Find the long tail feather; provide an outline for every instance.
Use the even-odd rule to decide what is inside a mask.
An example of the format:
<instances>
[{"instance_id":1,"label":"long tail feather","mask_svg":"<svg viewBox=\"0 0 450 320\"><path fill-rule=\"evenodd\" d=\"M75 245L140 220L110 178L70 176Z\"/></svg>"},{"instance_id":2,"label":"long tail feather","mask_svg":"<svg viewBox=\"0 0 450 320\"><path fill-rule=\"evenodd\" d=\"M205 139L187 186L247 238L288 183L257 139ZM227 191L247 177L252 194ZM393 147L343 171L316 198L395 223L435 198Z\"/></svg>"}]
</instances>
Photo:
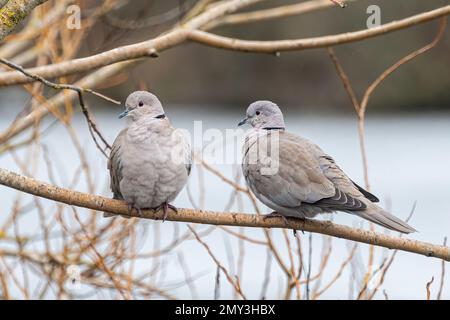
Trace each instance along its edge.
<instances>
[{"instance_id":1,"label":"long tail feather","mask_svg":"<svg viewBox=\"0 0 450 320\"><path fill-rule=\"evenodd\" d=\"M372 205L363 211L351 212L363 218L386 228L403 233L410 233L418 231L410 226L405 222L379 207L375 205Z\"/></svg>"}]
</instances>

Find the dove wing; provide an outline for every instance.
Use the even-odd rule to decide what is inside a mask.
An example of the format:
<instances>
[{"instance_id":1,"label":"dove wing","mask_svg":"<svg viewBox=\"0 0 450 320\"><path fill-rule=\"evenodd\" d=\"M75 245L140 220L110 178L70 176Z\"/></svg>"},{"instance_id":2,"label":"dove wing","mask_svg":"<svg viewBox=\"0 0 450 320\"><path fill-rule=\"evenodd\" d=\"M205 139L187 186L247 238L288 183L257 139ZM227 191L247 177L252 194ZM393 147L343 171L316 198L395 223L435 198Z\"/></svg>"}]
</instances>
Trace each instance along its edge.
<instances>
[{"instance_id":1,"label":"dove wing","mask_svg":"<svg viewBox=\"0 0 450 320\"><path fill-rule=\"evenodd\" d=\"M192 167L193 155L190 143L189 142L187 139L183 139L185 140L184 147L185 163L188 177L190 175Z\"/></svg>"},{"instance_id":2,"label":"dove wing","mask_svg":"<svg viewBox=\"0 0 450 320\"><path fill-rule=\"evenodd\" d=\"M352 181L355 187L368 199L372 202L377 203L375 202L379 202L379 199L374 195L361 187L353 181Z\"/></svg>"},{"instance_id":3,"label":"dove wing","mask_svg":"<svg viewBox=\"0 0 450 320\"><path fill-rule=\"evenodd\" d=\"M243 167L246 178L253 191L262 195L278 205L286 207L298 207L303 202L313 203L321 199L334 196L335 190L333 183L325 176L320 168L320 164L307 149L307 145L303 144L301 138L295 139L283 132L279 132L279 155L278 170L273 174L261 174L262 170L265 166L261 161L251 162L252 156L252 152L256 152L257 148L266 146L264 139L270 139L270 135L275 133L269 133L265 136L260 137L252 143L248 141L243 154L245 154ZM262 153L270 155L272 150L269 148Z\"/></svg>"},{"instance_id":4,"label":"dove wing","mask_svg":"<svg viewBox=\"0 0 450 320\"><path fill-rule=\"evenodd\" d=\"M367 207L359 198L363 196L359 189L336 164L334 160L323 152L318 146L307 140L292 134L284 132L279 132L279 165L278 172L272 175L265 175L261 174L262 163L246 164L244 171L246 178L250 183L252 190L263 195L271 201L281 206L288 207L298 207L302 202L324 208L328 208L332 210L362 210ZM257 139L269 139L269 134ZM259 142L259 147L267 143ZM249 145L250 150L253 147Z\"/></svg>"},{"instance_id":5,"label":"dove wing","mask_svg":"<svg viewBox=\"0 0 450 320\"><path fill-rule=\"evenodd\" d=\"M113 193L114 199L123 199L120 189L120 182L122 179L122 169L121 156L122 150L125 140L126 133L127 129L123 129L116 138L112 146L108 163L108 169L110 173L110 187Z\"/></svg>"},{"instance_id":6,"label":"dove wing","mask_svg":"<svg viewBox=\"0 0 450 320\"><path fill-rule=\"evenodd\" d=\"M186 171L188 176L189 176L192 168L193 154L190 143L189 138L182 134L181 131L177 131L168 121L167 126L171 132L170 144L171 142L173 147L177 150L172 149L173 154L176 158L176 162L180 162L185 164Z\"/></svg>"},{"instance_id":7,"label":"dove wing","mask_svg":"<svg viewBox=\"0 0 450 320\"><path fill-rule=\"evenodd\" d=\"M322 207L327 207L336 210L348 210L353 211L366 209L367 205L357 198L365 197L365 194L372 196L369 200L378 200L377 198L354 183L342 170L335 162L333 158L325 153L316 145L311 142L305 141L314 156L318 161L320 168L325 176L332 182L335 188L335 194L331 197L322 199L313 204Z\"/></svg>"}]
</instances>

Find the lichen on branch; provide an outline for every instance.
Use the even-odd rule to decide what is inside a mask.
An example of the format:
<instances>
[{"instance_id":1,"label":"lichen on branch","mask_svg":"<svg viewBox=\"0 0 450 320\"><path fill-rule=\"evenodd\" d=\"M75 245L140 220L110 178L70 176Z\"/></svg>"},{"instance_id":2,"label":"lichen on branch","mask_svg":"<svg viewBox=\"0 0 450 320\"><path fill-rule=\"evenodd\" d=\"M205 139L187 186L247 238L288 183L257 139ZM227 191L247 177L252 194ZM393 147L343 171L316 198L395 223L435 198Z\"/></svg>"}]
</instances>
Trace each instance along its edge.
<instances>
[{"instance_id":1,"label":"lichen on branch","mask_svg":"<svg viewBox=\"0 0 450 320\"><path fill-rule=\"evenodd\" d=\"M9 0L3 5L5 6L0 6L0 41L1 41L18 26L20 22L24 20L35 7L47 1L48 0Z\"/></svg>"}]
</instances>

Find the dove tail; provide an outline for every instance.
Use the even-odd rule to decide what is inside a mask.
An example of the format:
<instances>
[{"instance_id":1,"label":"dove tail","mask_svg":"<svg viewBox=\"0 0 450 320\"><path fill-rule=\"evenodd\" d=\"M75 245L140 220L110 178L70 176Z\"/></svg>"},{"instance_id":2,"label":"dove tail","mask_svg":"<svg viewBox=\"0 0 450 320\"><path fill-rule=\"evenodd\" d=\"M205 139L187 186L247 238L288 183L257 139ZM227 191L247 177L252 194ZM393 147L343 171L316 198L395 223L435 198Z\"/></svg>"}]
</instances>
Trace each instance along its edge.
<instances>
[{"instance_id":1,"label":"dove tail","mask_svg":"<svg viewBox=\"0 0 450 320\"><path fill-rule=\"evenodd\" d=\"M407 224L407 223L396 217L390 213L375 205L370 205L366 210L362 211L352 212L363 218L386 228L403 233L410 233L418 231Z\"/></svg>"}]
</instances>

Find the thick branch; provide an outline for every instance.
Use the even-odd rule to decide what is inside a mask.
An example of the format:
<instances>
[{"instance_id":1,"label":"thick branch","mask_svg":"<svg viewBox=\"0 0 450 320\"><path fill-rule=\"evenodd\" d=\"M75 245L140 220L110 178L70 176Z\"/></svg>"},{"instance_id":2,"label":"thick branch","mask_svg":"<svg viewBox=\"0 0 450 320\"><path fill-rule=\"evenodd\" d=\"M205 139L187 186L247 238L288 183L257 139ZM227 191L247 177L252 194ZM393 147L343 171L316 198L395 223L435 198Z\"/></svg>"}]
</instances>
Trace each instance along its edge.
<instances>
[{"instance_id":1,"label":"thick branch","mask_svg":"<svg viewBox=\"0 0 450 320\"><path fill-rule=\"evenodd\" d=\"M158 53L183 43L187 39L207 45L231 50L262 53L273 53L277 52L310 49L338 45L351 42L359 41L409 27L421 23L450 14L450 5L400 20L391 22L374 28L334 35L312 38L291 40L269 41L249 41L224 37L198 30L203 25L238 6L235 1L231 3L225 3L230 7L221 7L210 10L186 23L182 28L178 28L164 35L151 40L117 48L91 56L72 60L50 65L27 69L27 71L48 79L84 72L108 65L123 61L144 57L154 56ZM15 72L0 72L0 86L29 83L35 81L21 73ZM248 1L244 3L248 5L257 1Z\"/></svg>"},{"instance_id":2,"label":"thick branch","mask_svg":"<svg viewBox=\"0 0 450 320\"><path fill-rule=\"evenodd\" d=\"M191 30L188 35L190 40L210 46L236 51L263 53L275 53L285 51L295 51L339 45L351 42L359 41L381 35L410 27L414 25L435 19L439 17L449 15L450 13L450 5L448 5L431 11L415 15L401 20L395 21L376 27L359 31L333 35L312 38L274 41L259 41L243 40L221 36L198 30ZM0 85L2 80L0 76Z\"/></svg>"},{"instance_id":3,"label":"thick branch","mask_svg":"<svg viewBox=\"0 0 450 320\"><path fill-rule=\"evenodd\" d=\"M282 219L276 219L264 220L261 216L249 214L216 212L187 209L179 209L177 213L170 212L166 220L173 221L218 225L266 228L288 228L318 233L378 246L405 251L450 261L450 247L396 237L335 224L328 221L308 220L304 222L300 220L293 219L289 220L290 227L286 226ZM129 213L125 202L62 188L14 173L4 169L0 169L0 184L40 197L80 207L127 216L138 217L135 211ZM152 219L161 219L163 215L162 211L144 210L141 218Z\"/></svg>"},{"instance_id":4,"label":"thick branch","mask_svg":"<svg viewBox=\"0 0 450 320\"><path fill-rule=\"evenodd\" d=\"M177 29L155 39L117 48L104 52L84 58L75 59L45 66L26 69L27 72L37 75L47 79L51 79L83 72L94 70L101 67L124 61L145 57L156 57L157 53L168 49L182 42L186 39L186 31ZM19 84L23 84L36 81L17 71L0 73L0 86Z\"/></svg>"},{"instance_id":5,"label":"thick branch","mask_svg":"<svg viewBox=\"0 0 450 320\"><path fill-rule=\"evenodd\" d=\"M4 6L0 8L0 41L15 29L18 24L27 17L30 12L37 6L47 1L48 0L9 0Z\"/></svg>"},{"instance_id":6,"label":"thick branch","mask_svg":"<svg viewBox=\"0 0 450 320\"><path fill-rule=\"evenodd\" d=\"M84 58L76 59L46 66L27 69L27 72L49 79L60 77L93 70L101 67L110 65L118 62L131 60L144 57L156 57L158 52L164 51L174 46L184 42L187 38L187 34L188 30L202 27L205 24L225 14L230 13L241 8L264 0L232 0L218 5L194 18L181 27L153 39L130 45L120 47ZM5 72L0 74L0 86L5 85L22 84L36 81L19 72Z\"/></svg>"}]
</instances>

